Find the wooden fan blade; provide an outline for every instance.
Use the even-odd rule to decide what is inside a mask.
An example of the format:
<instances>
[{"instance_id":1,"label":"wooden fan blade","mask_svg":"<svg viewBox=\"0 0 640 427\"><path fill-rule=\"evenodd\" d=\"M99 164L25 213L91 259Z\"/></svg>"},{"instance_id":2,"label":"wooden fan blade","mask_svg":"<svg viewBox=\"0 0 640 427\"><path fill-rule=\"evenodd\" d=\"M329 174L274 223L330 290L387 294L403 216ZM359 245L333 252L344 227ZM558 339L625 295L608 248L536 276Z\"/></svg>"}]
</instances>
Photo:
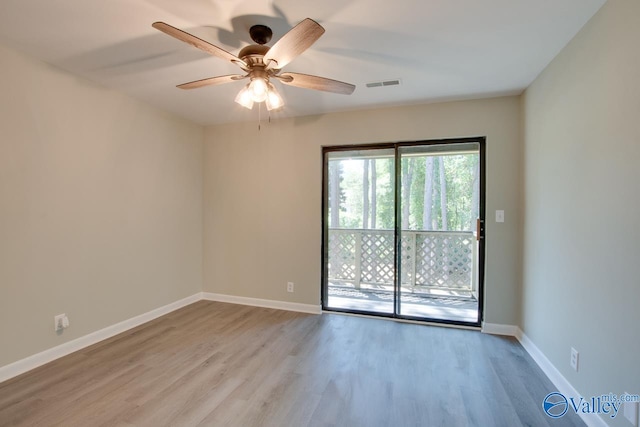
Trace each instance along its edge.
<instances>
[{"instance_id":1,"label":"wooden fan blade","mask_svg":"<svg viewBox=\"0 0 640 427\"><path fill-rule=\"evenodd\" d=\"M283 73L276 76L283 83L294 86L304 88L348 95L352 94L355 89L355 85L322 77L297 73Z\"/></svg>"},{"instance_id":2,"label":"wooden fan blade","mask_svg":"<svg viewBox=\"0 0 640 427\"><path fill-rule=\"evenodd\" d=\"M246 63L239 58L223 49L212 44L193 35L172 26L163 22L154 22L152 27L179 40L189 44L211 55L224 59L246 68Z\"/></svg>"},{"instance_id":3,"label":"wooden fan blade","mask_svg":"<svg viewBox=\"0 0 640 427\"><path fill-rule=\"evenodd\" d=\"M202 87L206 86L217 85L231 82L241 80L248 76L236 75L223 75L225 76L220 76L198 80L178 85L177 87L181 89L193 89Z\"/></svg>"},{"instance_id":4,"label":"wooden fan blade","mask_svg":"<svg viewBox=\"0 0 640 427\"><path fill-rule=\"evenodd\" d=\"M275 43L264 57L264 61L267 65L266 69L281 69L316 42L326 30L312 19L307 18L298 24Z\"/></svg>"}]
</instances>

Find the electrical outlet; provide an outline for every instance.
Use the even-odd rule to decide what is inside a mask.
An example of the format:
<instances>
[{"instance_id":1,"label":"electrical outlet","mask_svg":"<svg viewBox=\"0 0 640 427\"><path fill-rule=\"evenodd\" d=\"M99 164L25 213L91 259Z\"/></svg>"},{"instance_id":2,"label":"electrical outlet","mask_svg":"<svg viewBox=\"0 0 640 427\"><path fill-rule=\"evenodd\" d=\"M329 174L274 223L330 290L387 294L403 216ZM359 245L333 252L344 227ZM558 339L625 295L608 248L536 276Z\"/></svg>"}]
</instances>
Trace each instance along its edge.
<instances>
[{"instance_id":1,"label":"electrical outlet","mask_svg":"<svg viewBox=\"0 0 640 427\"><path fill-rule=\"evenodd\" d=\"M58 315L54 316L54 330L57 331L64 329L63 322L64 324L63 320L66 315L65 313Z\"/></svg>"},{"instance_id":2,"label":"electrical outlet","mask_svg":"<svg viewBox=\"0 0 640 427\"><path fill-rule=\"evenodd\" d=\"M638 408L639 402L626 402L622 405L624 405L624 417L629 421L630 421L633 426L638 426ZM630 393L624 393L628 395Z\"/></svg>"},{"instance_id":3,"label":"electrical outlet","mask_svg":"<svg viewBox=\"0 0 640 427\"><path fill-rule=\"evenodd\" d=\"M69 320L65 313L58 315L54 316L54 329L56 332L65 329L70 326L69 325Z\"/></svg>"},{"instance_id":4,"label":"electrical outlet","mask_svg":"<svg viewBox=\"0 0 640 427\"><path fill-rule=\"evenodd\" d=\"M575 371L578 371L579 357L579 353L575 348L571 348L571 352L570 365Z\"/></svg>"},{"instance_id":5,"label":"electrical outlet","mask_svg":"<svg viewBox=\"0 0 640 427\"><path fill-rule=\"evenodd\" d=\"M287 285L287 292L293 293L294 291L294 283L292 282L288 282Z\"/></svg>"}]
</instances>

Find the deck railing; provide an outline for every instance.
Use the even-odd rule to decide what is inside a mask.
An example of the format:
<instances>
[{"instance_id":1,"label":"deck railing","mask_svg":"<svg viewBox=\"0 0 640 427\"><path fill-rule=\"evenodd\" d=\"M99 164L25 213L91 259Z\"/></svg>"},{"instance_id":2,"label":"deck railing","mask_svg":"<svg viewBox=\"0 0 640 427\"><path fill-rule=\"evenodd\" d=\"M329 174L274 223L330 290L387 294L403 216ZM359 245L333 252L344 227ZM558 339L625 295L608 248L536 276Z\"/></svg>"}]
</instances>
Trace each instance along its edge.
<instances>
[{"instance_id":1,"label":"deck railing","mask_svg":"<svg viewBox=\"0 0 640 427\"><path fill-rule=\"evenodd\" d=\"M473 232L447 231L422 231L406 230L401 232L401 284L415 290L436 290L474 292L476 279L476 259L477 243ZM379 285L394 285L394 230L333 229L329 229L328 240L328 278L333 281L353 283L358 290L362 284Z\"/></svg>"}]
</instances>

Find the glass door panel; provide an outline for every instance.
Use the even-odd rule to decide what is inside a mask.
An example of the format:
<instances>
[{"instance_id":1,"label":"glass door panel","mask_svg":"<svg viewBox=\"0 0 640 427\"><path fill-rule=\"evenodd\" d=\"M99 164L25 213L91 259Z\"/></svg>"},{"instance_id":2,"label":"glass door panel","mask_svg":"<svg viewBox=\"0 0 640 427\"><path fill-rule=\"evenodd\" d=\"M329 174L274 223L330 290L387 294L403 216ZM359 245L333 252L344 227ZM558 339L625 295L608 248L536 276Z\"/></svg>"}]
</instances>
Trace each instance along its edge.
<instances>
[{"instance_id":1,"label":"glass door panel","mask_svg":"<svg viewBox=\"0 0 640 427\"><path fill-rule=\"evenodd\" d=\"M476 231L480 216L480 144L476 142L465 143L399 146L400 176L399 190L400 198L400 217L397 228L400 241L399 266L399 290L397 308L399 317L475 323L479 323L479 297L478 288L479 246Z\"/></svg>"},{"instance_id":2,"label":"glass door panel","mask_svg":"<svg viewBox=\"0 0 640 427\"><path fill-rule=\"evenodd\" d=\"M344 151L330 151L325 153L324 226L324 271L323 304L324 308L346 311L393 315L395 311L395 197L395 149L368 149Z\"/></svg>"}]
</instances>

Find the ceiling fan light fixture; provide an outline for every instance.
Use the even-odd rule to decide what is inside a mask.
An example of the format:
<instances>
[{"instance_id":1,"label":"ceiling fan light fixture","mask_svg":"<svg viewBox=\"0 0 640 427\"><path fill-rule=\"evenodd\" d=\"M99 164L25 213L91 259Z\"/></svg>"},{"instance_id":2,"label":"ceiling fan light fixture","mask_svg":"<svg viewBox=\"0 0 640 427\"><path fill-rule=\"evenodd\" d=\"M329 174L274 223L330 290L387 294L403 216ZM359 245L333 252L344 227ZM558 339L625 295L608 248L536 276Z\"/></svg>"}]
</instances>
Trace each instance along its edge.
<instances>
[{"instance_id":1,"label":"ceiling fan light fixture","mask_svg":"<svg viewBox=\"0 0 640 427\"><path fill-rule=\"evenodd\" d=\"M257 103L265 101L267 99L268 91L268 86L267 80L261 77L253 78L249 84L249 89L251 93L252 100Z\"/></svg>"},{"instance_id":2,"label":"ceiling fan light fixture","mask_svg":"<svg viewBox=\"0 0 640 427\"><path fill-rule=\"evenodd\" d=\"M284 103L283 99L276 89L273 84L260 77L255 78L242 89L235 98L235 102L248 109L252 109L254 103L265 102L268 111L277 110L283 107Z\"/></svg>"},{"instance_id":3,"label":"ceiling fan light fixture","mask_svg":"<svg viewBox=\"0 0 640 427\"><path fill-rule=\"evenodd\" d=\"M269 111L281 109L284 105L284 102L281 96L276 89L271 83L268 83L268 89L266 101L266 106Z\"/></svg>"},{"instance_id":4,"label":"ceiling fan light fixture","mask_svg":"<svg viewBox=\"0 0 640 427\"><path fill-rule=\"evenodd\" d=\"M248 109L252 109L254 102L252 97L252 93L250 88L250 84L247 84L238 94L235 99L235 102Z\"/></svg>"}]
</instances>

